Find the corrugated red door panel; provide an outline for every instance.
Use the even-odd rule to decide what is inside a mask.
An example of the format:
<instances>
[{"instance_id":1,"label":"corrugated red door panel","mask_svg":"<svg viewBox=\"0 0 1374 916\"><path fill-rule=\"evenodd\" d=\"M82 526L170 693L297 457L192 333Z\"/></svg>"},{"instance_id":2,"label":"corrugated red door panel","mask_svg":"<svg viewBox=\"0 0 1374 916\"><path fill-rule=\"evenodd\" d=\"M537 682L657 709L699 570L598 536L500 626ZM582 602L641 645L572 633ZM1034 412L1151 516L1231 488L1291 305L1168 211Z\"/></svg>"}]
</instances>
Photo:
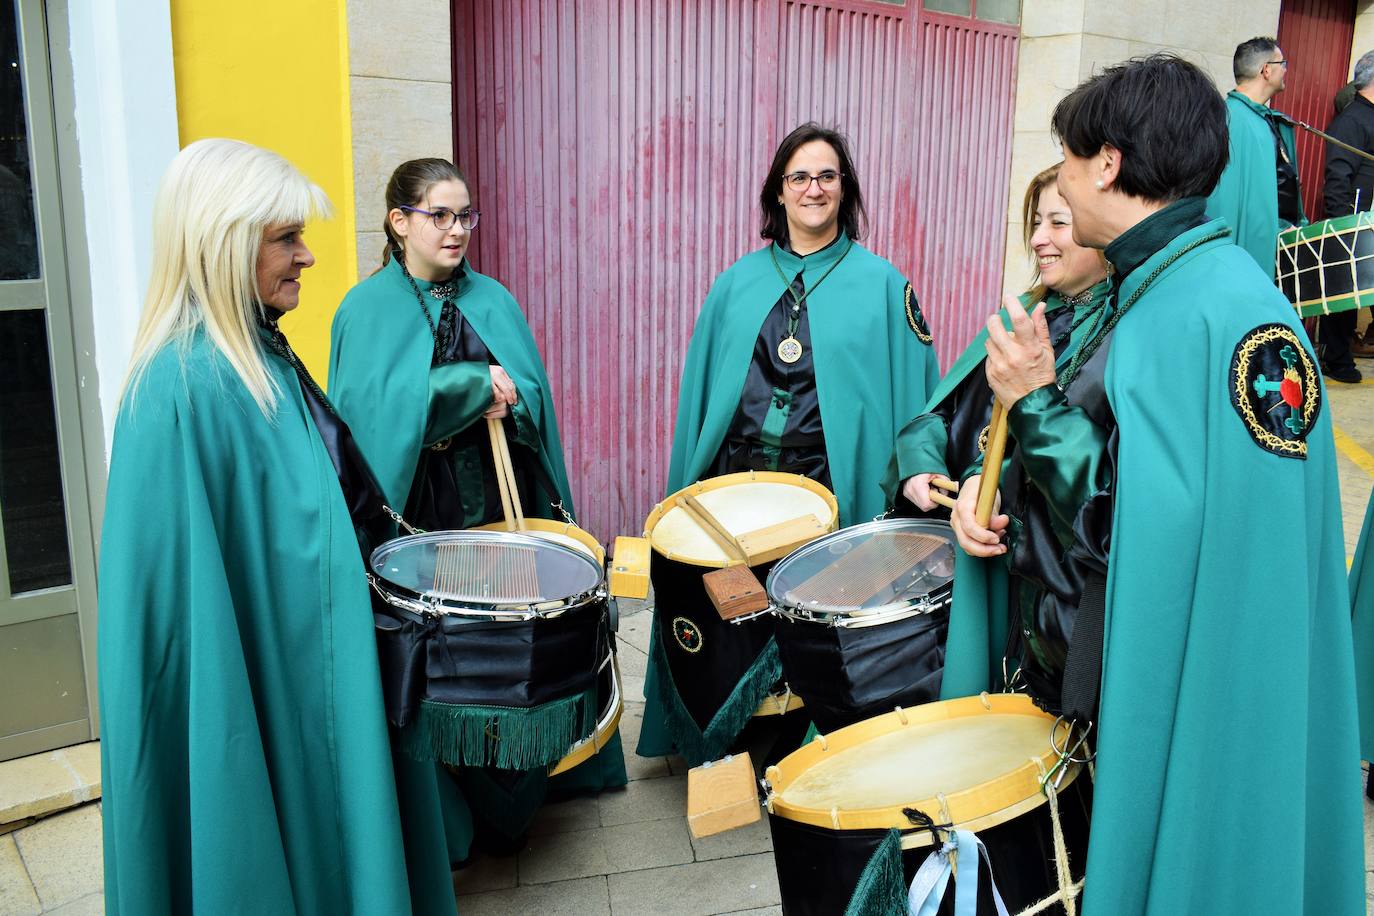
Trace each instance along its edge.
<instances>
[{"instance_id":1,"label":"corrugated red door panel","mask_svg":"<svg viewBox=\"0 0 1374 916\"><path fill-rule=\"evenodd\" d=\"M1347 83L1354 29L1355 4L1350 0L1283 0L1277 40L1289 63L1285 90L1274 99L1274 107L1319 129L1325 129L1334 116L1334 95ZM1300 128L1297 132L1299 171L1304 207L1310 219L1315 220L1325 216L1322 195L1326 142Z\"/></svg>"},{"instance_id":2,"label":"corrugated red door panel","mask_svg":"<svg viewBox=\"0 0 1374 916\"><path fill-rule=\"evenodd\" d=\"M779 139L808 118L839 126L850 137L872 220L866 243L912 278L947 364L996 305L1001 280L1017 29L880 2L787 3L780 0L623 0L618 5L556 0L455 0L454 7L454 146L484 215L470 254L475 267L505 282L525 308L552 378L580 523L603 539L637 531L664 489L682 361L697 312L714 276L758 244L757 187Z\"/></svg>"}]
</instances>

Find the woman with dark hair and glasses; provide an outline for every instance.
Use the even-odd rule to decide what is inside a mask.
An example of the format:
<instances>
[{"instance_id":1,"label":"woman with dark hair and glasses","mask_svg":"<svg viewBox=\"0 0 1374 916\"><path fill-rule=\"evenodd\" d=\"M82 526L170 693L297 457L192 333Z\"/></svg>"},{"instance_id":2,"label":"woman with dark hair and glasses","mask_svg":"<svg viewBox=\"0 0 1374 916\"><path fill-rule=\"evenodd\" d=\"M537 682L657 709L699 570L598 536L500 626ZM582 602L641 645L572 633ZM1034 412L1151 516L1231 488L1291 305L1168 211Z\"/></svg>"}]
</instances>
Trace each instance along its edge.
<instances>
[{"instance_id":1,"label":"woman with dark hair and glasses","mask_svg":"<svg viewBox=\"0 0 1374 916\"><path fill-rule=\"evenodd\" d=\"M836 131L808 122L789 133L775 153L760 194L763 247L742 257L716 279L702 308L686 355L668 481L670 493L701 479L749 469L797 473L820 482L835 493L841 526L868 520L885 510L881 481L899 427L919 411L940 376L931 337L910 284L896 267L858 243L867 218L856 170L845 139ZM647 705L638 753L651 757L674 752L672 731L698 728L687 716L672 716L657 665L650 665L645 690Z\"/></svg>"},{"instance_id":2,"label":"woman with dark hair and glasses","mask_svg":"<svg viewBox=\"0 0 1374 916\"><path fill-rule=\"evenodd\" d=\"M1008 413L1009 455L1000 491L1001 510L985 528L974 518L980 480L971 477L960 492L953 522L962 547L974 556L1004 556L1009 564L1024 686L1045 709L1064 716L1097 752L1084 913L1363 913L1364 869L1352 644L1331 426L1316 360L1292 308L1221 221L1204 216L1205 201L1226 162L1226 111L1209 77L1184 59L1157 54L1107 69L1077 88L1056 106L1052 124L1065 153L1057 184L1073 215L1074 240L1103 251L1115 270L1108 302L1066 361L1056 362L1042 305L1030 313L1009 299L1012 335L999 319L988 320L986 376Z\"/></svg>"},{"instance_id":3,"label":"woman with dark hair and glasses","mask_svg":"<svg viewBox=\"0 0 1374 916\"><path fill-rule=\"evenodd\" d=\"M570 519L573 509L550 386L535 340L517 302L501 283L472 269L464 260L479 216L466 179L449 160L430 158L405 162L393 172L386 189L385 245L380 269L349 291L333 320L329 393L372 465L391 505L405 507L403 515L412 525L427 530L472 528L500 520L504 512L485 418L503 419L519 497L527 516ZM543 768L527 771L462 768L458 777L479 824L477 838L495 852L516 848L546 793L597 791L627 783L618 731L596 756L550 782ZM452 859L465 858L460 809L444 776ZM531 718L541 716L544 706L529 707Z\"/></svg>"}]
</instances>

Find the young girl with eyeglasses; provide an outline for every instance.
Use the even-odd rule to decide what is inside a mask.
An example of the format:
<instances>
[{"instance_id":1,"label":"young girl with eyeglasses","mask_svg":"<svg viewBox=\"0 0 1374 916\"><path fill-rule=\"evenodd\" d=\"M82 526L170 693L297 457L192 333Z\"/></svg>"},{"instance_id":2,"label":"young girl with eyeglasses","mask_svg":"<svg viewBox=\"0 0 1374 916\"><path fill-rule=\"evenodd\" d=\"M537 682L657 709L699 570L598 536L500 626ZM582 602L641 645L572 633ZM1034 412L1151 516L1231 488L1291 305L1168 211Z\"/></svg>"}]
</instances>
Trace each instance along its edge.
<instances>
[{"instance_id":1,"label":"young girl with eyeglasses","mask_svg":"<svg viewBox=\"0 0 1374 916\"><path fill-rule=\"evenodd\" d=\"M405 506L406 521L423 530L471 528L501 520L503 510L486 418L500 418L505 428L519 498L527 517L570 518L573 509L549 381L533 335L516 300L501 283L472 269L465 259L479 215L464 175L447 159L429 158L405 162L396 169L386 187L385 245L380 269L351 289L333 320L329 394L373 467L392 506ZM491 849L515 848L550 784L543 771L488 771L465 768L458 779ZM559 777L554 788L595 791L627 782L618 732L590 761ZM456 861L466 857L465 842L451 842L450 857ZM445 814L451 827L463 817L454 805Z\"/></svg>"}]
</instances>

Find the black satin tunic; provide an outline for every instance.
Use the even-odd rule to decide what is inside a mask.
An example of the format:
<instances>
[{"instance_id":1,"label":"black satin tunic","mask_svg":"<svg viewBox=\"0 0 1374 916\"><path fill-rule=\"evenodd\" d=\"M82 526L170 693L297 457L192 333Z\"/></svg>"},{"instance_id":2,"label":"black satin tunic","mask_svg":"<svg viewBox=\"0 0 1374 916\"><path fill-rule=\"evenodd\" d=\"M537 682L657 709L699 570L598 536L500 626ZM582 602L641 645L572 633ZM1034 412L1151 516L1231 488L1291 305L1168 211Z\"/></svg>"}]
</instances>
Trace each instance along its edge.
<instances>
[{"instance_id":1,"label":"black satin tunic","mask_svg":"<svg viewBox=\"0 0 1374 916\"><path fill-rule=\"evenodd\" d=\"M993 393L981 364L968 374L944 400L931 412L941 418L947 431L946 467L950 475L961 479L975 464L981 465L987 427L991 417ZM1070 332L1076 310L1054 297L1058 306L1046 316L1057 361L1068 344ZM946 515L948 510L939 510Z\"/></svg>"},{"instance_id":2,"label":"black satin tunic","mask_svg":"<svg viewBox=\"0 0 1374 916\"><path fill-rule=\"evenodd\" d=\"M411 523L429 530L476 527L499 520L504 516L486 421L480 419L448 439L447 448L424 448L406 514ZM436 330L437 343L432 365L460 362L493 363L490 351L454 301L445 301ZM537 458L529 448L517 440L509 417L504 422L519 495L525 512L529 513L535 491ZM461 266L453 281L456 285L463 277Z\"/></svg>"},{"instance_id":3,"label":"black satin tunic","mask_svg":"<svg viewBox=\"0 0 1374 916\"><path fill-rule=\"evenodd\" d=\"M794 363L788 364L778 356L778 345L788 334L789 318L795 299L804 295L803 273L799 271L790 284L791 293L785 291L765 318L759 332L737 412L717 454L713 473L717 475L748 470L773 470L801 474L829 488L831 484L815 376L807 307L803 302L794 336L802 346L802 356ZM787 414L780 430L774 428L783 409Z\"/></svg>"},{"instance_id":4,"label":"black satin tunic","mask_svg":"<svg viewBox=\"0 0 1374 916\"><path fill-rule=\"evenodd\" d=\"M1014 604L1018 608L1022 642L1021 671L1032 696L1051 712L1059 713L1062 680L1076 612L1090 573L1106 574L1111 535L1118 430L1106 396L1104 377L1111 341L1109 337L1080 371L1067 392L1044 393L1081 410L1086 418L1106 433L1106 447L1095 475L1107 482L1080 505L1068 526L1061 506L1054 506L1026 467L1020 441L1036 438L1025 429L1027 398L1015 404L1009 415L1009 457L1002 483L1002 511L1011 517L1009 560Z\"/></svg>"}]
</instances>

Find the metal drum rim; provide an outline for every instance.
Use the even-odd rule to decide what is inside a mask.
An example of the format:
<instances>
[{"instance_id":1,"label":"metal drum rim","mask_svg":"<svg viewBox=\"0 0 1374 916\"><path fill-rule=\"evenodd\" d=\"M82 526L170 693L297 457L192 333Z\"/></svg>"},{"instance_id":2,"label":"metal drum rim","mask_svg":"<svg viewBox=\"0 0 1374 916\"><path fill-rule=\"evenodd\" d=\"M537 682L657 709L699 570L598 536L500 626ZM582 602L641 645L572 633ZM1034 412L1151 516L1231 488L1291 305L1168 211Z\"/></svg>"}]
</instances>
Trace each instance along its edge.
<instances>
[{"instance_id":1,"label":"metal drum rim","mask_svg":"<svg viewBox=\"0 0 1374 916\"><path fill-rule=\"evenodd\" d=\"M903 611L910 609L910 613L890 613L889 608L896 612L898 605L887 605L874 609L865 615L853 614L857 609L851 609L847 612L837 610L828 615L831 619L819 619L809 614L811 610L777 599L774 584L780 571L785 571L789 561L798 560L824 547L826 543L843 533L863 529L875 530L919 528L929 526L943 530L952 545L955 541L950 523L936 519L889 518L859 523L829 532L796 549L775 563L767 576L765 590L770 606L776 614L801 622L857 627L893 622L922 613L930 613L939 609L939 605L923 608L930 597L942 594L941 590L952 592L953 577L937 589L926 593L916 603L899 605ZM839 621L861 616L864 621L845 624Z\"/></svg>"},{"instance_id":2,"label":"metal drum rim","mask_svg":"<svg viewBox=\"0 0 1374 916\"><path fill-rule=\"evenodd\" d=\"M374 549L367 562L369 578L373 580L373 587L388 604L424 616L454 616L477 620L519 621L558 616L604 598L605 568L585 553L547 539L513 532L476 529L457 529L415 533L388 540ZM461 602L414 590L394 582L377 569L376 560L383 550L404 544L439 540L454 535L461 536L452 539L478 541L493 540L563 552L596 572L596 583L592 588L560 598L534 603Z\"/></svg>"}]
</instances>

